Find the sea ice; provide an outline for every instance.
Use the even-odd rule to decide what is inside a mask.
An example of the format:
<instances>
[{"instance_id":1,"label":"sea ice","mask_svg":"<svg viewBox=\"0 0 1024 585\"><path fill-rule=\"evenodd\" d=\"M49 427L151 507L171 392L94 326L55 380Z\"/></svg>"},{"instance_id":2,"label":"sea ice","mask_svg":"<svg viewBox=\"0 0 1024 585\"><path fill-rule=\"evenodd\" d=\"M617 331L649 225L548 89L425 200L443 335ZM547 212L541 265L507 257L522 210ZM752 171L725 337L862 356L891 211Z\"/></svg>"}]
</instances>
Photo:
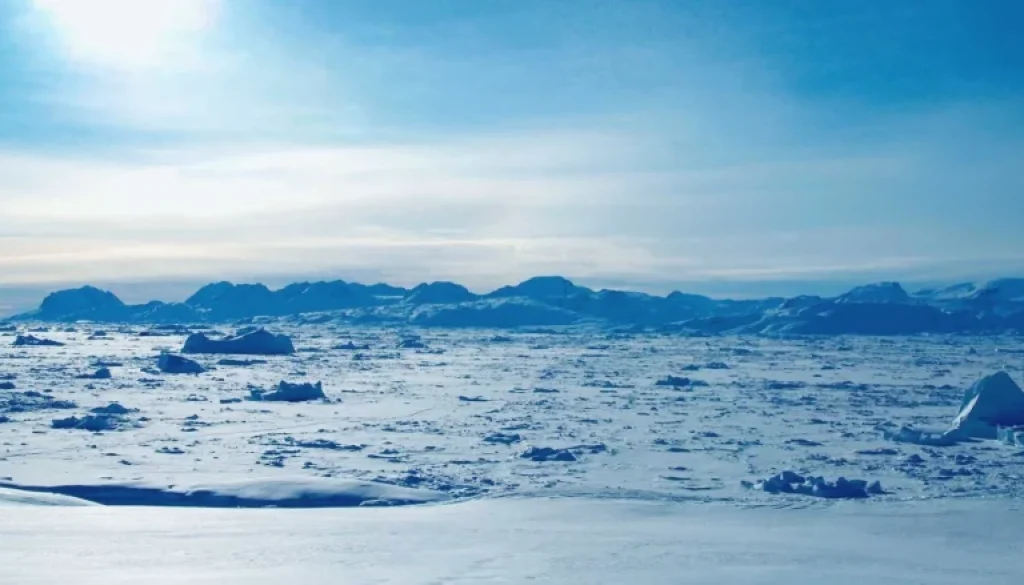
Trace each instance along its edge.
<instances>
[{"instance_id":1,"label":"sea ice","mask_svg":"<svg viewBox=\"0 0 1024 585\"><path fill-rule=\"evenodd\" d=\"M158 369L164 373L175 374L198 374L205 371L201 365L193 360L178 355L167 353L163 353L158 359Z\"/></svg>"},{"instance_id":2,"label":"sea ice","mask_svg":"<svg viewBox=\"0 0 1024 585\"><path fill-rule=\"evenodd\" d=\"M836 481L830 482L821 477L804 477L792 471L787 470L753 484L747 482L743 485L754 487L768 493L784 493L808 495L830 499L861 499L873 494L884 494L880 481L869 482L863 480L849 480L840 476Z\"/></svg>"},{"instance_id":3,"label":"sea ice","mask_svg":"<svg viewBox=\"0 0 1024 585\"><path fill-rule=\"evenodd\" d=\"M299 402L322 399L326 398L322 388L322 382L313 383L291 383L281 380L274 391L267 392L260 389L252 388L250 397L254 400L263 401Z\"/></svg>"},{"instance_id":4,"label":"sea ice","mask_svg":"<svg viewBox=\"0 0 1024 585\"><path fill-rule=\"evenodd\" d=\"M12 345L16 347L33 346L62 346L66 344L50 339L37 337L32 335L18 335L12 343Z\"/></svg>"},{"instance_id":5,"label":"sea ice","mask_svg":"<svg viewBox=\"0 0 1024 585\"><path fill-rule=\"evenodd\" d=\"M89 374L82 374L76 377L80 379L94 379L99 380L112 378L112 373L110 369L106 367L101 367L94 372Z\"/></svg>"},{"instance_id":6,"label":"sea ice","mask_svg":"<svg viewBox=\"0 0 1024 585\"><path fill-rule=\"evenodd\" d=\"M59 419L54 419L51 423L52 428L57 429L76 429L97 432L118 429L123 422L120 417L110 414L102 413L100 414L90 414L80 418L75 416Z\"/></svg>"}]
</instances>

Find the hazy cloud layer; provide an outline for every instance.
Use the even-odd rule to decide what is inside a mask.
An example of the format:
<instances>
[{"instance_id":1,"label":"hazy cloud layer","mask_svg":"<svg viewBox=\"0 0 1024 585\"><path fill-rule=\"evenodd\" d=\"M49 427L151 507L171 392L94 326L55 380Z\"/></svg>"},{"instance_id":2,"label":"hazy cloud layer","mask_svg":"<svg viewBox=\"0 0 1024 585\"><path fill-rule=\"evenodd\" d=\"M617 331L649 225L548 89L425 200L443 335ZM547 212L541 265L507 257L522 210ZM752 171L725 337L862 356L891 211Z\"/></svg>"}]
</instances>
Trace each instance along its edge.
<instances>
[{"instance_id":1,"label":"hazy cloud layer","mask_svg":"<svg viewBox=\"0 0 1024 585\"><path fill-rule=\"evenodd\" d=\"M0 284L297 274L374 274L399 283L451 278L481 289L538 274L560 273L591 280L645 285L706 279L762 279L905 276L919 279L977 277L1024 269L1024 242L1016 225L1024 215L1023 114L1016 80L995 86L978 64L965 83L967 63L948 62L945 77L922 67L921 57L881 42L869 57L920 75L929 95L868 74L863 59L831 46L805 51L765 35L799 26L795 22L697 3L694 15L653 1L585 11L582 24L549 4L528 2L463 13L393 13L361 2L316 4L302 14L272 2L203 2L159 4L168 14L158 23L138 11L125 13L161 42L103 36L94 16L62 8L59 0L38 1L38 10L0 13L14 49L0 63L0 74L36 82L0 89L0 255ZM863 14L840 14L824 28L863 27ZM841 64L852 76L845 91L823 72ZM115 50L133 43L146 48L126 59Z\"/></svg>"}]
</instances>

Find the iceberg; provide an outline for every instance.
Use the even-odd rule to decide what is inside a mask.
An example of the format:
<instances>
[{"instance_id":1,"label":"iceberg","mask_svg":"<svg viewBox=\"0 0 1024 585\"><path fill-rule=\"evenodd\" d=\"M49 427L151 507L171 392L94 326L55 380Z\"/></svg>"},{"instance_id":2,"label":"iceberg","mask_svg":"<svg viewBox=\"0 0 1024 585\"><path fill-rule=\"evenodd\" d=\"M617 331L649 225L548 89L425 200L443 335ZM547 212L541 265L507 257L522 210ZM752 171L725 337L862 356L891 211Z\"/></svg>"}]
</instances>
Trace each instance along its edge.
<instances>
[{"instance_id":1,"label":"iceberg","mask_svg":"<svg viewBox=\"0 0 1024 585\"><path fill-rule=\"evenodd\" d=\"M295 352L294 346L290 337L282 334L274 334L260 328L255 330L219 339L210 338L204 333L191 334L186 340L180 353L188 354L230 354L253 355L289 355Z\"/></svg>"}]
</instances>

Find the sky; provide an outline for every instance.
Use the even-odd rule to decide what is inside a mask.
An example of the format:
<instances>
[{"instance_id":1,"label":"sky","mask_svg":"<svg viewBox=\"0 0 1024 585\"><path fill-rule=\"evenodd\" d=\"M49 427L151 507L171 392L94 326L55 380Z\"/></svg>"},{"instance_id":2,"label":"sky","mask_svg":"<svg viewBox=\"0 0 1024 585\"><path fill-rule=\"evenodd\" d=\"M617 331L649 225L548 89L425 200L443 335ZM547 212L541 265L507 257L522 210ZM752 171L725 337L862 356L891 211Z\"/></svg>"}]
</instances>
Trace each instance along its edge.
<instances>
[{"instance_id":1,"label":"sky","mask_svg":"<svg viewBox=\"0 0 1024 585\"><path fill-rule=\"evenodd\" d=\"M0 0L0 288L68 283L326 277L411 284L448 279L484 290L539 274L563 274L586 282L658 290L693 282L951 281L1024 274L1024 43L1018 38L1024 3L1016 0L728 0Z\"/></svg>"}]
</instances>

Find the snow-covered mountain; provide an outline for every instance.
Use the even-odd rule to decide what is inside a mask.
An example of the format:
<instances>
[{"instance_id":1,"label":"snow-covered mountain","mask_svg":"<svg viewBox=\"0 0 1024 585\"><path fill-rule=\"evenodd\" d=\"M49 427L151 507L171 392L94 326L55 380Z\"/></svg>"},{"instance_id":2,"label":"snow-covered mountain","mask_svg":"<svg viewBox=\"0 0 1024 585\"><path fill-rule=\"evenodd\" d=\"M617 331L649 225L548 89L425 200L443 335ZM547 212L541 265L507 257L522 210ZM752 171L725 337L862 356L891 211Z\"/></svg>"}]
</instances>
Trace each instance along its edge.
<instances>
[{"instance_id":1,"label":"snow-covered mountain","mask_svg":"<svg viewBox=\"0 0 1024 585\"><path fill-rule=\"evenodd\" d=\"M409 290L384 284L366 285L342 281L294 283L274 291L261 284L210 283L181 303L152 302L140 305L127 305L110 292L89 286L50 293L37 310L18 316L14 320L164 323L215 323L257 318L319 315L315 319L357 323L406 324L435 327L494 327L503 328L583 324L650 328L708 334L729 333L782 334L847 334L898 335L928 333L995 333L1024 330L1024 279L1003 278L980 285L966 284L908 294L898 282L885 282L862 285L834 298L807 296L745 300L713 299L706 296L676 292L663 296L623 290L592 290L559 276L540 276L481 295L455 282L428 282Z\"/></svg>"},{"instance_id":2,"label":"snow-covered mountain","mask_svg":"<svg viewBox=\"0 0 1024 585\"><path fill-rule=\"evenodd\" d=\"M914 302L898 282L880 282L857 287L838 297L834 302L843 304L854 303L899 304Z\"/></svg>"},{"instance_id":3,"label":"snow-covered mountain","mask_svg":"<svg viewBox=\"0 0 1024 585\"><path fill-rule=\"evenodd\" d=\"M434 282L420 284L411 290L404 298L404 302L417 305L424 304L449 304L467 302L476 300L477 296L462 285L450 282Z\"/></svg>"}]
</instances>

